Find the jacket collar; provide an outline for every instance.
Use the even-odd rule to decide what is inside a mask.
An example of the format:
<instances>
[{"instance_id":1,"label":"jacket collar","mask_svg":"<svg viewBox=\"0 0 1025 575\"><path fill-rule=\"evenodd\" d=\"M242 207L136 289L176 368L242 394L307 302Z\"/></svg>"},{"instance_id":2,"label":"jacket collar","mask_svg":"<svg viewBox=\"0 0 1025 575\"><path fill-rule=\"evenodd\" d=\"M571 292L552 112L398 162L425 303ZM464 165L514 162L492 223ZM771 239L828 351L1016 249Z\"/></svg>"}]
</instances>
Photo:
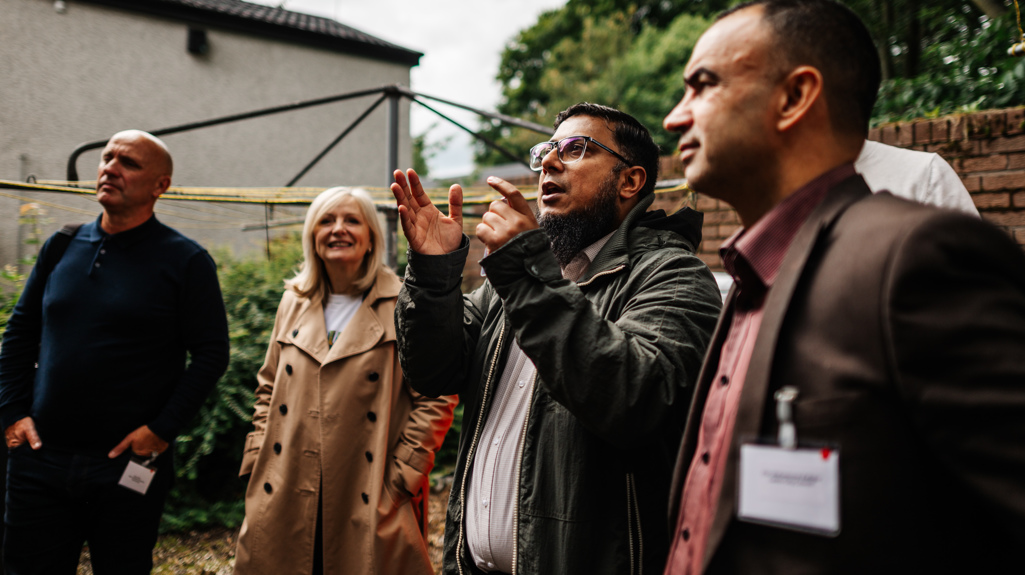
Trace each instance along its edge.
<instances>
[{"instance_id":1,"label":"jacket collar","mask_svg":"<svg viewBox=\"0 0 1025 575\"><path fill-rule=\"evenodd\" d=\"M290 332L285 334L286 340L301 349L323 365L338 360L360 354L376 346L385 336L394 337L394 330L387 330L384 322L392 319L379 317L377 306L379 301L397 298L402 283L396 275L386 268L378 272L374 283L365 296L362 304L348 324L331 347L327 346L326 327L324 319L324 294L319 291L303 300L296 321L293 325Z\"/></svg>"},{"instance_id":2,"label":"jacket collar","mask_svg":"<svg viewBox=\"0 0 1025 575\"><path fill-rule=\"evenodd\" d=\"M716 514L709 536L704 568L708 565L728 526L735 516L737 503L737 476L741 441L758 436L763 424L762 418L769 391L770 377L780 331L796 287L814 247L850 205L870 195L871 191L860 176L855 174L834 186L798 230L781 264L772 289L767 294L761 323L744 383ZM722 318L732 315L737 290L731 290ZM712 340L721 344L719 330L725 330L729 324L720 323ZM710 363L710 357L706 357L706 364ZM718 357L719 348L714 350Z\"/></svg>"},{"instance_id":3,"label":"jacket collar","mask_svg":"<svg viewBox=\"0 0 1025 575\"><path fill-rule=\"evenodd\" d=\"M625 268L629 266L630 235L636 232L638 228L647 228L675 233L684 241L682 247L693 252L700 243L703 214L685 207L668 217L663 210L647 211L654 201L656 195L652 193L640 200L614 232L609 240L596 256L587 270L577 282L585 283L596 275L620 268Z\"/></svg>"}]
</instances>

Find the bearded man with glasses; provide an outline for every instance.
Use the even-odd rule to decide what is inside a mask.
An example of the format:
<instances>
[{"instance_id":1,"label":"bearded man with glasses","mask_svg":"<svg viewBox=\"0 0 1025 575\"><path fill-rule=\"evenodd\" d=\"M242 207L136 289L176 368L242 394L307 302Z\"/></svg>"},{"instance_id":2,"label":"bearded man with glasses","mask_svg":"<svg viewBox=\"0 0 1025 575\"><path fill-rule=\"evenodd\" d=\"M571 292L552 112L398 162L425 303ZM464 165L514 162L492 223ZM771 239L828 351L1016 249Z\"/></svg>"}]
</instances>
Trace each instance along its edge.
<instances>
[{"instance_id":1,"label":"bearded man with glasses","mask_svg":"<svg viewBox=\"0 0 1025 575\"><path fill-rule=\"evenodd\" d=\"M649 212L658 170L658 149L646 128L630 115L598 104L580 103L557 115L553 138L530 149L531 166L540 173L536 216L518 189L493 176L487 182L505 198L492 203L475 232L490 252L481 262L489 280L472 294L460 294L460 278L469 247L463 231L461 187L450 188L448 217L429 201L414 171L396 171L392 189L410 248L406 276L396 309L399 355L410 386L428 396L459 394L465 408L453 488L448 507L444 556L444 573L558 573L623 574L660 571L669 544L664 515L672 466L700 364L721 306L717 285L705 264L693 254L700 243L702 215L686 208L669 217L661 210Z\"/></svg>"}]
</instances>

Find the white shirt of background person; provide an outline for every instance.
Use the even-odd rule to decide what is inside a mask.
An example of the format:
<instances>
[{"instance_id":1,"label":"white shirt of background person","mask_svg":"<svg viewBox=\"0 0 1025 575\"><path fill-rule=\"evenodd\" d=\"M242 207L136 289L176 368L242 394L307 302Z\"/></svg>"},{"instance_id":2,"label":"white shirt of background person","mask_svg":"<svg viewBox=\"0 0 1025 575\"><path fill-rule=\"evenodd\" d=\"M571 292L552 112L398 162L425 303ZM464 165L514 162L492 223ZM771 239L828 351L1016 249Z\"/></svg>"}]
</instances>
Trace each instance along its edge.
<instances>
[{"instance_id":1,"label":"white shirt of background person","mask_svg":"<svg viewBox=\"0 0 1025 575\"><path fill-rule=\"evenodd\" d=\"M979 215L970 195L960 178L950 165L939 154L908 150L867 140L855 163L855 170L862 175L873 193L888 189L893 195L918 202L961 211L975 216Z\"/></svg>"}]
</instances>

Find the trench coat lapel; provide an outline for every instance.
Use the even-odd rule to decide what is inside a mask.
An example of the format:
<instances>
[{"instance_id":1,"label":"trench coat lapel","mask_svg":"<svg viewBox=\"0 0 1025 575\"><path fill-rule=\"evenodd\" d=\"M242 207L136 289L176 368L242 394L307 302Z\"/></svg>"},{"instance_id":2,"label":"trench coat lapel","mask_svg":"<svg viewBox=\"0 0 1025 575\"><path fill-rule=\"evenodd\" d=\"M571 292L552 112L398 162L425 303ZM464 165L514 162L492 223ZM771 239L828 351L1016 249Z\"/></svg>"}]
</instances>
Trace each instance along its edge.
<instances>
[{"instance_id":1,"label":"trench coat lapel","mask_svg":"<svg viewBox=\"0 0 1025 575\"><path fill-rule=\"evenodd\" d=\"M360 354L371 349L387 336L394 337L394 330L386 330L384 323L377 313L376 304L379 300L397 297L401 283L393 274L379 273L374 284L345 329L339 334L338 338L326 353L323 364ZM391 322L391 317L385 319Z\"/></svg>"},{"instance_id":2,"label":"trench coat lapel","mask_svg":"<svg viewBox=\"0 0 1025 575\"><path fill-rule=\"evenodd\" d=\"M309 355L319 363L323 364L329 350L326 335L326 326L323 311L323 294L318 291L307 298L303 299L296 321L284 335L287 342L294 345Z\"/></svg>"},{"instance_id":3,"label":"trench coat lapel","mask_svg":"<svg viewBox=\"0 0 1025 575\"><path fill-rule=\"evenodd\" d=\"M771 372L779 335L794 292L813 249L838 217L853 203L872 194L861 176L856 175L843 181L830 190L797 232L782 262L774 284L767 294L761 323L744 383L716 514L710 532L704 561L706 569L736 512L737 500L737 477L741 442L758 437L763 425L763 415L768 397Z\"/></svg>"}]
</instances>

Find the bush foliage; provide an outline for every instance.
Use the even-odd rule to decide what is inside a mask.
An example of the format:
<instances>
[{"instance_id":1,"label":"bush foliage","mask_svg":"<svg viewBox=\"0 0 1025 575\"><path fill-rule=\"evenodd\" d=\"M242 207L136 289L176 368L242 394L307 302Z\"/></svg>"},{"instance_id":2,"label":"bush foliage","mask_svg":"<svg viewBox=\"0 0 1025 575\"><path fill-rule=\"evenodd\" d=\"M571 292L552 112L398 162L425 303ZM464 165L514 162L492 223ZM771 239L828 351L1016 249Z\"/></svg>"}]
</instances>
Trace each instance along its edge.
<instances>
[{"instance_id":1,"label":"bush foliage","mask_svg":"<svg viewBox=\"0 0 1025 575\"><path fill-rule=\"evenodd\" d=\"M178 479L165 511L163 529L176 531L217 524L232 527L240 525L243 515L244 482L237 478L246 435L250 431L256 381L255 376L263 362L283 288L283 280L294 275L296 267L301 260L301 242L296 234L272 241L272 259L238 260L226 253L215 254L228 319L231 354L228 369L206 401L189 429L178 438L176 455Z\"/></svg>"}]
</instances>

